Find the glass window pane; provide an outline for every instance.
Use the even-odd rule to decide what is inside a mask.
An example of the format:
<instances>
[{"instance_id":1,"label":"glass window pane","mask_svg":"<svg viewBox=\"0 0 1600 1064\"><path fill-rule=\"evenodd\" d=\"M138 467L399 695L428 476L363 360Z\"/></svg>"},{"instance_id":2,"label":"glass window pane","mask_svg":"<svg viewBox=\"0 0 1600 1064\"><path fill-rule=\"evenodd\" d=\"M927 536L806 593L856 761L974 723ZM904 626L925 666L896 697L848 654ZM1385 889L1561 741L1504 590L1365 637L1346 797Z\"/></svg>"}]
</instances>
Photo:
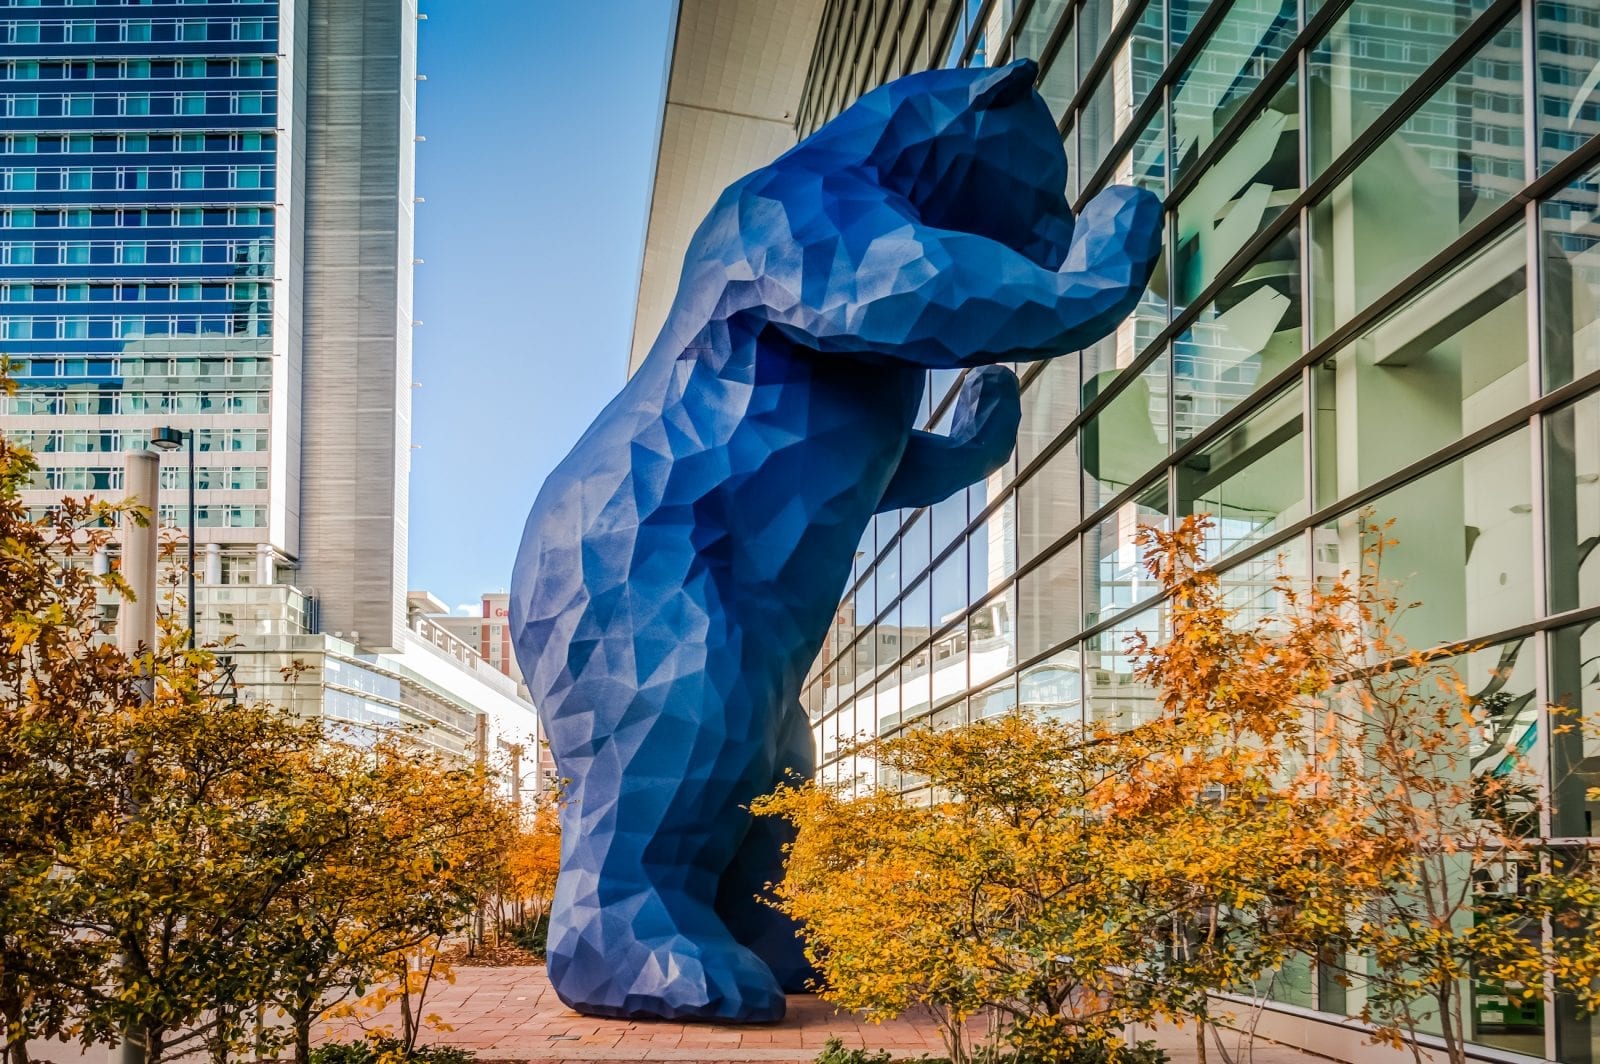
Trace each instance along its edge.
<instances>
[{"instance_id":1,"label":"glass window pane","mask_svg":"<svg viewBox=\"0 0 1600 1064\"><path fill-rule=\"evenodd\" d=\"M1015 38L1012 54L1013 59L1027 58L1041 59L1049 39L1069 5L1069 0L1036 0L1028 12Z\"/></svg>"},{"instance_id":2,"label":"glass window pane","mask_svg":"<svg viewBox=\"0 0 1600 1064\"><path fill-rule=\"evenodd\" d=\"M1047 361L1043 370L1031 380L1021 396L1021 420L1017 437L1016 453L1018 468L1024 467L1063 431L1078 411L1079 385L1079 355L1074 353Z\"/></svg>"},{"instance_id":3,"label":"glass window pane","mask_svg":"<svg viewBox=\"0 0 1600 1064\"><path fill-rule=\"evenodd\" d=\"M1362 546L1371 542L1384 521L1395 521L1387 535L1398 542L1384 549L1381 575L1409 605L1396 622L1396 632L1414 649L1475 638L1533 620L1532 512L1529 483L1530 432L1522 428L1386 494L1360 510L1343 515L1317 531L1318 568L1328 564L1334 573L1359 566Z\"/></svg>"},{"instance_id":4,"label":"glass window pane","mask_svg":"<svg viewBox=\"0 0 1600 1064\"><path fill-rule=\"evenodd\" d=\"M1520 15L1503 28L1347 177L1315 205L1311 214L1313 251L1313 343L1323 339L1519 191L1523 184L1521 26Z\"/></svg>"},{"instance_id":5,"label":"glass window pane","mask_svg":"<svg viewBox=\"0 0 1600 1064\"><path fill-rule=\"evenodd\" d=\"M1017 561L1024 564L1072 530L1080 519L1078 491L1078 454L1075 440L1070 440L1039 469L1017 488Z\"/></svg>"},{"instance_id":6,"label":"glass window pane","mask_svg":"<svg viewBox=\"0 0 1600 1064\"><path fill-rule=\"evenodd\" d=\"M1093 625L1159 592L1159 585L1148 577L1145 568L1146 552L1136 543L1139 527L1150 526L1164 529L1169 527L1166 482L1164 475L1136 497L1125 503L1084 533L1084 607L1086 624Z\"/></svg>"},{"instance_id":7,"label":"glass window pane","mask_svg":"<svg viewBox=\"0 0 1600 1064\"><path fill-rule=\"evenodd\" d=\"M1069 29L1054 56L1044 67L1037 89L1059 122L1066 112L1077 90L1076 59L1074 40L1077 31L1075 27Z\"/></svg>"},{"instance_id":8,"label":"glass window pane","mask_svg":"<svg viewBox=\"0 0 1600 1064\"><path fill-rule=\"evenodd\" d=\"M1489 6L1489 0L1472 0L1447 4L1432 0L1356 0L1313 48L1309 57L1310 112L1309 119L1310 177L1316 177L1357 138L1440 56L1471 22Z\"/></svg>"},{"instance_id":9,"label":"glass window pane","mask_svg":"<svg viewBox=\"0 0 1600 1064\"><path fill-rule=\"evenodd\" d=\"M976 601L1002 585L1016 571L1015 524L1016 496L1012 496L988 515L968 537L970 592L971 600Z\"/></svg>"},{"instance_id":10,"label":"glass window pane","mask_svg":"<svg viewBox=\"0 0 1600 1064\"><path fill-rule=\"evenodd\" d=\"M1297 28L1297 0L1237 0L1176 83L1172 94L1174 181L1212 143L1220 129L1231 119L1265 74L1283 55ZM1185 16L1179 13L1193 4L1174 4L1174 26Z\"/></svg>"},{"instance_id":11,"label":"glass window pane","mask_svg":"<svg viewBox=\"0 0 1600 1064\"><path fill-rule=\"evenodd\" d=\"M1164 602L1119 621L1090 638L1085 646L1084 669L1089 706L1087 716L1090 723L1104 722L1114 727L1125 729L1154 720L1159 711L1154 688L1136 681L1134 675L1135 659L1127 644L1135 632L1143 632L1152 643L1159 643L1170 636L1170 622Z\"/></svg>"},{"instance_id":12,"label":"glass window pane","mask_svg":"<svg viewBox=\"0 0 1600 1064\"><path fill-rule=\"evenodd\" d=\"M1145 102L1161 71L1162 3L1158 0L1145 4L1131 32L1115 46L1109 65L1103 68L1095 89L1085 104L1079 120L1082 179L1086 181L1108 157L1118 138L1132 123L1135 113ZM1121 15L1099 0L1092 0L1084 11L1084 27L1088 27L1099 19ZM1109 22L1092 34L1079 36L1080 45L1099 46L1111 28ZM1093 56L1080 56L1080 70L1086 70Z\"/></svg>"},{"instance_id":13,"label":"glass window pane","mask_svg":"<svg viewBox=\"0 0 1600 1064\"><path fill-rule=\"evenodd\" d=\"M930 670L931 655L929 646L923 645L900 667L902 721L909 722L927 712L931 705Z\"/></svg>"},{"instance_id":14,"label":"glass window pane","mask_svg":"<svg viewBox=\"0 0 1600 1064\"><path fill-rule=\"evenodd\" d=\"M1556 836L1593 837L1600 833L1600 740L1600 667L1600 622L1592 621L1551 632L1549 638L1552 704L1562 710L1553 715L1553 723L1569 727L1552 729L1551 744L1552 766L1553 832Z\"/></svg>"},{"instance_id":15,"label":"glass window pane","mask_svg":"<svg viewBox=\"0 0 1600 1064\"><path fill-rule=\"evenodd\" d=\"M1173 271L1176 305L1185 306L1192 302L1242 247L1292 202L1299 190L1297 79L1292 76L1192 187L1178 207Z\"/></svg>"},{"instance_id":16,"label":"glass window pane","mask_svg":"<svg viewBox=\"0 0 1600 1064\"><path fill-rule=\"evenodd\" d=\"M1461 263L1444 278L1414 296L1313 370L1316 405L1316 470L1318 506L1327 506L1526 404L1529 398L1525 230L1519 225Z\"/></svg>"},{"instance_id":17,"label":"glass window pane","mask_svg":"<svg viewBox=\"0 0 1600 1064\"><path fill-rule=\"evenodd\" d=\"M1600 393L1594 393L1551 413L1545 419L1546 510L1548 574L1548 604L1551 614L1600 604Z\"/></svg>"},{"instance_id":18,"label":"glass window pane","mask_svg":"<svg viewBox=\"0 0 1600 1064\"><path fill-rule=\"evenodd\" d=\"M932 581L932 615L935 629L958 619L965 613L968 604L969 581L966 566L966 547L964 542L935 566Z\"/></svg>"},{"instance_id":19,"label":"glass window pane","mask_svg":"<svg viewBox=\"0 0 1600 1064\"><path fill-rule=\"evenodd\" d=\"M1128 382L1115 397L1083 426L1081 442L1086 514L1092 512L1126 489L1139 482L1164 461L1168 450L1167 380L1169 357L1164 353ZM1085 384L1086 401L1121 372L1111 368L1093 376Z\"/></svg>"},{"instance_id":20,"label":"glass window pane","mask_svg":"<svg viewBox=\"0 0 1600 1064\"><path fill-rule=\"evenodd\" d=\"M1019 580L1016 626L1020 660L1025 660L1075 637L1081 629L1078 623L1080 569L1077 541L1072 541Z\"/></svg>"},{"instance_id":21,"label":"glass window pane","mask_svg":"<svg viewBox=\"0 0 1600 1064\"><path fill-rule=\"evenodd\" d=\"M933 640L930 649L932 668L932 692L934 708L938 709L946 706L954 699L962 697L968 688L967 659L967 631L965 625L958 625Z\"/></svg>"},{"instance_id":22,"label":"glass window pane","mask_svg":"<svg viewBox=\"0 0 1600 1064\"><path fill-rule=\"evenodd\" d=\"M1296 384L1203 448L1178 462L1176 473L1178 515L1209 513L1215 522L1206 543L1208 557L1226 556L1266 537L1305 517L1308 513L1304 466L1301 388Z\"/></svg>"},{"instance_id":23,"label":"glass window pane","mask_svg":"<svg viewBox=\"0 0 1600 1064\"><path fill-rule=\"evenodd\" d=\"M1296 536L1282 545L1275 551L1257 555L1219 573L1219 589L1223 603L1236 611L1235 626L1241 629L1284 616L1289 606L1281 592L1280 581L1287 579L1298 589L1309 587L1309 570L1305 536Z\"/></svg>"},{"instance_id":24,"label":"glass window pane","mask_svg":"<svg viewBox=\"0 0 1600 1064\"><path fill-rule=\"evenodd\" d=\"M975 686L983 683L1010 670L1017 662L1017 645L1014 625L1016 601L1016 590L1012 589L992 598L969 614L968 622L970 683Z\"/></svg>"},{"instance_id":25,"label":"glass window pane","mask_svg":"<svg viewBox=\"0 0 1600 1064\"><path fill-rule=\"evenodd\" d=\"M1600 7L1591 0L1539 0L1536 4L1538 39L1538 77L1539 167L1543 173L1600 130Z\"/></svg>"},{"instance_id":26,"label":"glass window pane","mask_svg":"<svg viewBox=\"0 0 1600 1064\"><path fill-rule=\"evenodd\" d=\"M1023 711L1073 724L1081 723L1082 703L1082 678L1079 649L1075 647L1053 656L1023 671L1019 678L1018 704Z\"/></svg>"},{"instance_id":27,"label":"glass window pane","mask_svg":"<svg viewBox=\"0 0 1600 1064\"><path fill-rule=\"evenodd\" d=\"M975 721L982 718L999 716L1015 710L1017 706L1017 692L1014 680L1009 678L995 684L984 690L971 696L969 702L971 718Z\"/></svg>"},{"instance_id":28,"label":"glass window pane","mask_svg":"<svg viewBox=\"0 0 1600 1064\"><path fill-rule=\"evenodd\" d=\"M1546 389L1554 389L1600 368L1600 166L1581 176L1540 206L1540 223L1543 270L1543 375Z\"/></svg>"},{"instance_id":29,"label":"glass window pane","mask_svg":"<svg viewBox=\"0 0 1600 1064\"><path fill-rule=\"evenodd\" d=\"M1299 249L1299 230L1297 226L1272 245L1222 292L1173 344L1174 432L1176 443L1186 442L1292 364L1302 354Z\"/></svg>"}]
</instances>

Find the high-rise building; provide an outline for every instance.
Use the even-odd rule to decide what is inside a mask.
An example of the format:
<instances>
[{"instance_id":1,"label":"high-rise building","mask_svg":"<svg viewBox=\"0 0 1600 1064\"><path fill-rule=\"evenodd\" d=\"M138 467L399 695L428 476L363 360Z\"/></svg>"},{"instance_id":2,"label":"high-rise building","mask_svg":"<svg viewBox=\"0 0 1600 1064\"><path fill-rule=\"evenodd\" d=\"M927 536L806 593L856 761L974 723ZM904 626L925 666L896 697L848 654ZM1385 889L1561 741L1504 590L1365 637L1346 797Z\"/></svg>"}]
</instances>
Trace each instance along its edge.
<instances>
[{"instance_id":1,"label":"high-rise building","mask_svg":"<svg viewBox=\"0 0 1600 1064\"><path fill-rule=\"evenodd\" d=\"M42 512L66 494L121 494L123 452L145 446L158 425L194 434L196 506L190 515L184 457L165 459L159 505L161 524L195 532L201 639L234 637L238 677L258 691L281 694L277 669L296 660L309 667L289 700L346 720L421 723L438 744L463 751L488 744L480 717L509 734L532 733L532 713L511 682L492 669L437 670L438 647L408 613L405 581L407 480L409 474L417 8L411 0L0 0L0 354L11 360L17 394L0 400L0 429L36 453L42 469L26 500Z\"/></svg>"},{"instance_id":2,"label":"high-rise building","mask_svg":"<svg viewBox=\"0 0 1600 1064\"><path fill-rule=\"evenodd\" d=\"M1143 184L1167 204L1166 257L1131 319L1099 344L1021 369L1024 418L1014 459L984 482L932 508L881 515L867 531L831 637L803 697L816 727L821 779L848 786L871 767L840 752L846 739L924 723L950 727L1020 706L1072 720L1138 721L1154 695L1134 681L1126 636L1163 633L1166 608L1142 569L1135 528L1205 511L1217 520L1212 556L1233 602L1268 610L1279 562L1305 580L1355 564L1364 508L1397 519L1384 571L1422 605L1405 613L1400 630L1414 647L1467 642L1483 647L1460 659L1469 690L1484 695L1486 743L1467 757L1475 774L1503 772L1509 746L1536 766L1546 835L1579 849L1600 845L1600 743L1551 724L1546 705L1575 706L1590 723L1600 716L1600 191L1600 6L1590 0L831 0L802 12L789 40L774 43L763 3L682 0L641 280L634 359L647 350L670 296L684 242L730 170L751 170L777 154L740 130L674 119L675 107L793 115L793 136L806 136L872 86L928 66L1036 60L1072 166L1066 196L1079 207L1109 182ZM1516 1010L1482 981L1473 985L1472 1038L1482 1059L1600 1060L1600 1026L1559 996ZM1278 973L1260 1030L1352 1059L1386 1059L1359 1035L1360 989L1308 964ZM959 373L930 374L925 426L948 426ZM679 172L693 157L718 180L696 185Z\"/></svg>"}]
</instances>

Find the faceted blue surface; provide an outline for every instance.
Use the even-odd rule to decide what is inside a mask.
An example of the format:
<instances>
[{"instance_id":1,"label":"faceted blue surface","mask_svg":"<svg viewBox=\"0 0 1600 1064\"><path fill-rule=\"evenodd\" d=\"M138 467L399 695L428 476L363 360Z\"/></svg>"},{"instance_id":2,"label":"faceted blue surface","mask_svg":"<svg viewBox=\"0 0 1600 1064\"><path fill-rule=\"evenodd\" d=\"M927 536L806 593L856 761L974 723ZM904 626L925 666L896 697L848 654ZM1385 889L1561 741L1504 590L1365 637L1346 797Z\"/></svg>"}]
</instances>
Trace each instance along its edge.
<instances>
[{"instance_id":1,"label":"faceted blue surface","mask_svg":"<svg viewBox=\"0 0 1600 1064\"><path fill-rule=\"evenodd\" d=\"M784 156L727 188L693 236L671 314L645 362L544 484L530 514L513 577L511 617L517 654L567 788L560 873L549 939L549 974L562 1001L588 1015L747 1022L776 1020L810 973L792 924L755 898L781 871L781 831L766 819L753 824L745 806L789 775L808 776L814 763L810 729L797 695L828 631L863 531L876 511L930 505L994 471L1012 451L1019 418L1017 377L1000 362L1036 360L1084 347L1110 331L1135 306L1158 256L1161 209L1153 196L1127 187L1107 189L1075 220L1063 197L1067 166L1055 126L1026 60L1004 68L926 71L876 89ZM927 369L970 366L948 437L916 429Z\"/></svg>"}]
</instances>

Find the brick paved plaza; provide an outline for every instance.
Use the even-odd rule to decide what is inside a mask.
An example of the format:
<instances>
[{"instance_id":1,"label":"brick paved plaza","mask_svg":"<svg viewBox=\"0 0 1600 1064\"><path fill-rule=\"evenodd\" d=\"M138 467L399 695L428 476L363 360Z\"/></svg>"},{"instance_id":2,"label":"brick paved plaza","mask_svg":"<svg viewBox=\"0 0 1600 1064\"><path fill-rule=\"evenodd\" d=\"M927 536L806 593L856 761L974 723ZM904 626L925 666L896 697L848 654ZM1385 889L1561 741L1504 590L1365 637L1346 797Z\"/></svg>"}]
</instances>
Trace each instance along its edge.
<instances>
[{"instance_id":1,"label":"brick paved plaza","mask_svg":"<svg viewBox=\"0 0 1600 1064\"><path fill-rule=\"evenodd\" d=\"M441 985L429 992L424 1011L434 1013L454 1028L451 1032L428 1031L424 1040L474 1050L481 1061L642 1061L747 1062L812 1060L829 1038L839 1038L845 1045L889 1050L897 1059L944 1055L934 1025L905 1019L874 1025L842 1012L811 996L791 996L788 1016L781 1024L726 1027L594 1019L578 1015L558 1001L540 966L517 967L459 967L454 984ZM1252 1064L1310 1064L1327 1059L1257 1040ZM1159 1031L1155 1037L1177 1064L1194 1062L1193 1029ZM369 1027L395 1023L396 1014L383 1014L366 1022ZM348 1027L328 1032L334 1038L358 1037L359 1031ZM1238 1036L1227 1038L1231 1051Z\"/></svg>"}]
</instances>

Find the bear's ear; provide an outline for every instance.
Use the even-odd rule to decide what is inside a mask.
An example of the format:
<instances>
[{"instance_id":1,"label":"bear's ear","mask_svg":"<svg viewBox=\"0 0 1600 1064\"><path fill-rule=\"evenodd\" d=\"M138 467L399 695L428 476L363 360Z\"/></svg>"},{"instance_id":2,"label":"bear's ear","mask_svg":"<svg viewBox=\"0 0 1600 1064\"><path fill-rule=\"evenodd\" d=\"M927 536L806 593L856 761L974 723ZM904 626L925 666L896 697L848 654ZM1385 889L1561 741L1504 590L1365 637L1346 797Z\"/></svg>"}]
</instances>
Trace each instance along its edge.
<instances>
[{"instance_id":1,"label":"bear's ear","mask_svg":"<svg viewBox=\"0 0 1600 1064\"><path fill-rule=\"evenodd\" d=\"M989 69L974 82L971 91L972 106L977 109L990 109L1002 107L1019 101L1031 91L1038 74L1037 64L1031 59L1022 59L1001 67Z\"/></svg>"}]
</instances>

